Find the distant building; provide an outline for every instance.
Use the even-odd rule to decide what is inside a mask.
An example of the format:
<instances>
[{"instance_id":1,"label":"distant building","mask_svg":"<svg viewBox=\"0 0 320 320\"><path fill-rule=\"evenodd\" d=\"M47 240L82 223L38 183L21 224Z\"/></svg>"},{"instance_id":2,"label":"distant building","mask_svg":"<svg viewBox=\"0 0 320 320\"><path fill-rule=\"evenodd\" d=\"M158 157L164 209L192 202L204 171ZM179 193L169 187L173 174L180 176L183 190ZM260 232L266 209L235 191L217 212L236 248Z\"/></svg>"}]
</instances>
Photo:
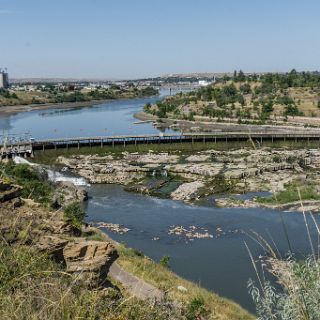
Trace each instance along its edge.
<instances>
[{"instance_id":1,"label":"distant building","mask_svg":"<svg viewBox=\"0 0 320 320\"><path fill-rule=\"evenodd\" d=\"M213 83L205 80L199 80L198 82L199 86L204 86L202 87L206 86L211 85L209 84Z\"/></svg>"},{"instance_id":2,"label":"distant building","mask_svg":"<svg viewBox=\"0 0 320 320\"><path fill-rule=\"evenodd\" d=\"M0 67L0 89L3 88L7 88L9 87L9 83L8 72L7 74L6 70L2 70Z\"/></svg>"}]
</instances>

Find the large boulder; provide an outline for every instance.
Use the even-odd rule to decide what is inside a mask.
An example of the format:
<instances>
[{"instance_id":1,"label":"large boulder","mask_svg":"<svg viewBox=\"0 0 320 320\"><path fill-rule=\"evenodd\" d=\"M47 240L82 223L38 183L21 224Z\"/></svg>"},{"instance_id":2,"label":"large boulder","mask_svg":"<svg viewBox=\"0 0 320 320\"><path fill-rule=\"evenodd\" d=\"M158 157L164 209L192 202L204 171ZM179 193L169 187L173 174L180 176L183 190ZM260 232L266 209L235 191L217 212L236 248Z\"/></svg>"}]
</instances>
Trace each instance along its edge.
<instances>
[{"instance_id":1,"label":"large boulder","mask_svg":"<svg viewBox=\"0 0 320 320\"><path fill-rule=\"evenodd\" d=\"M63 252L65 263L66 261L67 272L74 273L91 285L96 283L96 279L100 284L105 282L111 264L117 259L118 255L116 250L110 242L90 241L83 239L77 239L77 240L70 242L64 247Z\"/></svg>"},{"instance_id":2,"label":"large boulder","mask_svg":"<svg viewBox=\"0 0 320 320\"><path fill-rule=\"evenodd\" d=\"M69 242L68 240L58 236L54 235L43 235L45 236L41 236L39 240L35 243L35 247L40 251L45 252L51 255L55 258L56 261L60 262L64 262L63 250L68 243Z\"/></svg>"},{"instance_id":3,"label":"large boulder","mask_svg":"<svg viewBox=\"0 0 320 320\"><path fill-rule=\"evenodd\" d=\"M9 184L8 184L0 180L0 202L6 202L16 198L20 197L21 193L21 187Z\"/></svg>"},{"instance_id":4,"label":"large boulder","mask_svg":"<svg viewBox=\"0 0 320 320\"><path fill-rule=\"evenodd\" d=\"M83 187L75 185L71 182L67 181L60 181L62 182L58 182L54 185L56 186L55 191L54 198L53 196L52 206L57 208L61 207L65 207L72 203L76 202L80 202L81 203L87 200L88 196L87 191Z\"/></svg>"},{"instance_id":5,"label":"large boulder","mask_svg":"<svg viewBox=\"0 0 320 320\"><path fill-rule=\"evenodd\" d=\"M198 196L198 191L199 189L204 187L204 183L200 181L195 181L193 182L185 183L179 186L176 190L171 193L171 198L174 200L178 200L189 201L197 198Z\"/></svg>"}]
</instances>

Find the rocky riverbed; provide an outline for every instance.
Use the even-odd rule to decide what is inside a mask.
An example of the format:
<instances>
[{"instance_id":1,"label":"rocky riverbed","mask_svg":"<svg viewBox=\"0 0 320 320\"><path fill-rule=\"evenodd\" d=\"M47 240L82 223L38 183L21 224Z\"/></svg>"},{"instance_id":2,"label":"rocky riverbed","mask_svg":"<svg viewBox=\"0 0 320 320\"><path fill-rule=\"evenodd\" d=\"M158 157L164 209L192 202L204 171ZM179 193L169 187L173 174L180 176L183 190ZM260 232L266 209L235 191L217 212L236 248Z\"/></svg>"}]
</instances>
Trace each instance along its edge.
<instances>
[{"instance_id":1,"label":"rocky riverbed","mask_svg":"<svg viewBox=\"0 0 320 320\"><path fill-rule=\"evenodd\" d=\"M317 211L320 207L320 177L318 173L320 166L320 151L316 149L276 149L266 148L254 149L244 148L230 151L210 150L184 154L178 151L169 153L157 153L150 151L146 153L130 153L98 155L81 155L66 157L58 157L57 162L67 167L74 172L84 177L91 183L100 183L121 184L126 186L127 190L164 197L191 203L195 203L204 198L210 196L214 197L214 205L226 207L251 207L262 206L276 208L291 211L301 210L301 204L299 200L289 195L287 200L282 198L274 201L265 201L254 197L246 200L236 199L229 195L244 194L250 192L266 191L276 195L285 192L289 186L295 186L302 189L308 186L310 195L302 192L302 198L307 210Z\"/></svg>"}]
</instances>

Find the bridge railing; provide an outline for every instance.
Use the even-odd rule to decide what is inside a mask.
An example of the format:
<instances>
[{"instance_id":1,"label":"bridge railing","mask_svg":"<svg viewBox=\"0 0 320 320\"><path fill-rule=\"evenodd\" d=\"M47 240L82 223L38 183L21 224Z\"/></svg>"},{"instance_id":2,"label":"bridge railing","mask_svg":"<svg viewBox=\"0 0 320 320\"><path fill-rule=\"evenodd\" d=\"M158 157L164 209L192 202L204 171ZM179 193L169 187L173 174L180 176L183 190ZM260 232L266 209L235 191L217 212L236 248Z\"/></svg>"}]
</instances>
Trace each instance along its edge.
<instances>
[{"instance_id":1,"label":"bridge railing","mask_svg":"<svg viewBox=\"0 0 320 320\"><path fill-rule=\"evenodd\" d=\"M52 145L71 144L109 143L116 142L130 142L135 141L140 143L144 141L162 141L179 140L184 141L188 140L213 139L256 139L299 139L320 138L320 130L318 131L296 131L282 132L276 131L272 132L268 131L252 132L221 132L221 131L206 133L188 133L158 134L136 135L103 136L85 137L75 137L55 139L48 139L28 141L22 141L4 146L0 144L1 150L5 147L8 149L12 149L16 147L28 146L35 147Z\"/></svg>"}]
</instances>

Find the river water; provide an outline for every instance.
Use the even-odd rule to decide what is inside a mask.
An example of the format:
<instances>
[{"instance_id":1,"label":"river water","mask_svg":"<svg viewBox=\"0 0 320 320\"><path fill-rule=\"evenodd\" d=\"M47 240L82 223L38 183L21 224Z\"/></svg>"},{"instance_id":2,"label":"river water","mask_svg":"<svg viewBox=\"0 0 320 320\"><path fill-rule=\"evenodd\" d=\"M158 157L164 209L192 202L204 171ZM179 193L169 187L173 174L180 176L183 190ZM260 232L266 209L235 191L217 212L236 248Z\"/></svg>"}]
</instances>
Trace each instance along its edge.
<instances>
[{"instance_id":1,"label":"river water","mask_svg":"<svg viewBox=\"0 0 320 320\"><path fill-rule=\"evenodd\" d=\"M121 186L109 185L93 185L88 187L90 199L86 205L88 221L117 223L132 229L127 233L122 235L103 230L116 240L125 243L129 246L140 250L158 262L164 255L169 255L171 268L180 275L239 303L248 310L255 311L248 293L247 282L250 277L254 278L254 271L244 244L246 240L256 259L263 251L246 233L252 230L266 237L270 243L274 241L282 254L289 250L284 228L284 223L288 232L292 248L300 255L305 256L310 250L302 213L285 213L264 209L221 209L205 206L192 206L170 200L160 199L125 192ZM15 134L20 134L29 131L34 138L39 139L60 137L157 133L160 132L149 124L134 125L133 115L141 110L145 103L154 101L162 97L114 101L90 107L71 109L56 109L26 112L0 118L0 130ZM189 240L168 234L168 228L173 225L205 227L214 238ZM63 179L62 174L58 173L53 179ZM218 238L217 227L222 230ZM312 229L313 238L316 238L313 226Z\"/></svg>"},{"instance_id":2,"label":"river water","mask_svg":"<svg viewBox=\"0 0 320 320\"><path fill-rule=\"evenodd\" d=\"M30 133L33 138L38 139L94 136L148 134L159 133L159 130L153 127L150 123L138 124L133 123L139 121L132 116L142 110L143 106L148 102L152 103L168 95L168 91L162 90L159 96L148 98L121 100L112 101L93 106L78 108L58 108L52 109L31 111L0 117L0 132L19 135ZM172 91L173 95L177 91Z\"/></svg>"},{"instance_id":3,"label":"river water","mask_svg":"<svg viewBox=\"0 0 320 320\"><path fill-rule=\"evenodd\" d=\"M289 248L284 229L284 225L287 230L291 246L297 254L305 256L310 250L302 213L282 213L278 211L263 209L231 209L193 206L171 200L154 198L132 193L125 192L121 186L111 185L92 185L89 189L89 195L92 197L86 206L89 222L108 222L119 224L132 230L122 235L110 232L106 229L102 229L113 238L141 251L156 261L160 260L165 255L170 256L170 267L178 274L237 302L249 310L254 311L254 307L248 294L247 283L249 278L255 279L254 270L244 244L245 240L248 244L254 257L257 258L263 251L247 234L253 230L268 240L271 245L273 240L281 254L286 254ZM168 229L174 225L187 227L192 226L203 227L213 234L213 238L189 240L184 238L168 234ZM316 231L310 217L309 222L313 238L317 240ZM222 229L222 233L217 231L217 227Z\"/></svg>"}]
</instances>

